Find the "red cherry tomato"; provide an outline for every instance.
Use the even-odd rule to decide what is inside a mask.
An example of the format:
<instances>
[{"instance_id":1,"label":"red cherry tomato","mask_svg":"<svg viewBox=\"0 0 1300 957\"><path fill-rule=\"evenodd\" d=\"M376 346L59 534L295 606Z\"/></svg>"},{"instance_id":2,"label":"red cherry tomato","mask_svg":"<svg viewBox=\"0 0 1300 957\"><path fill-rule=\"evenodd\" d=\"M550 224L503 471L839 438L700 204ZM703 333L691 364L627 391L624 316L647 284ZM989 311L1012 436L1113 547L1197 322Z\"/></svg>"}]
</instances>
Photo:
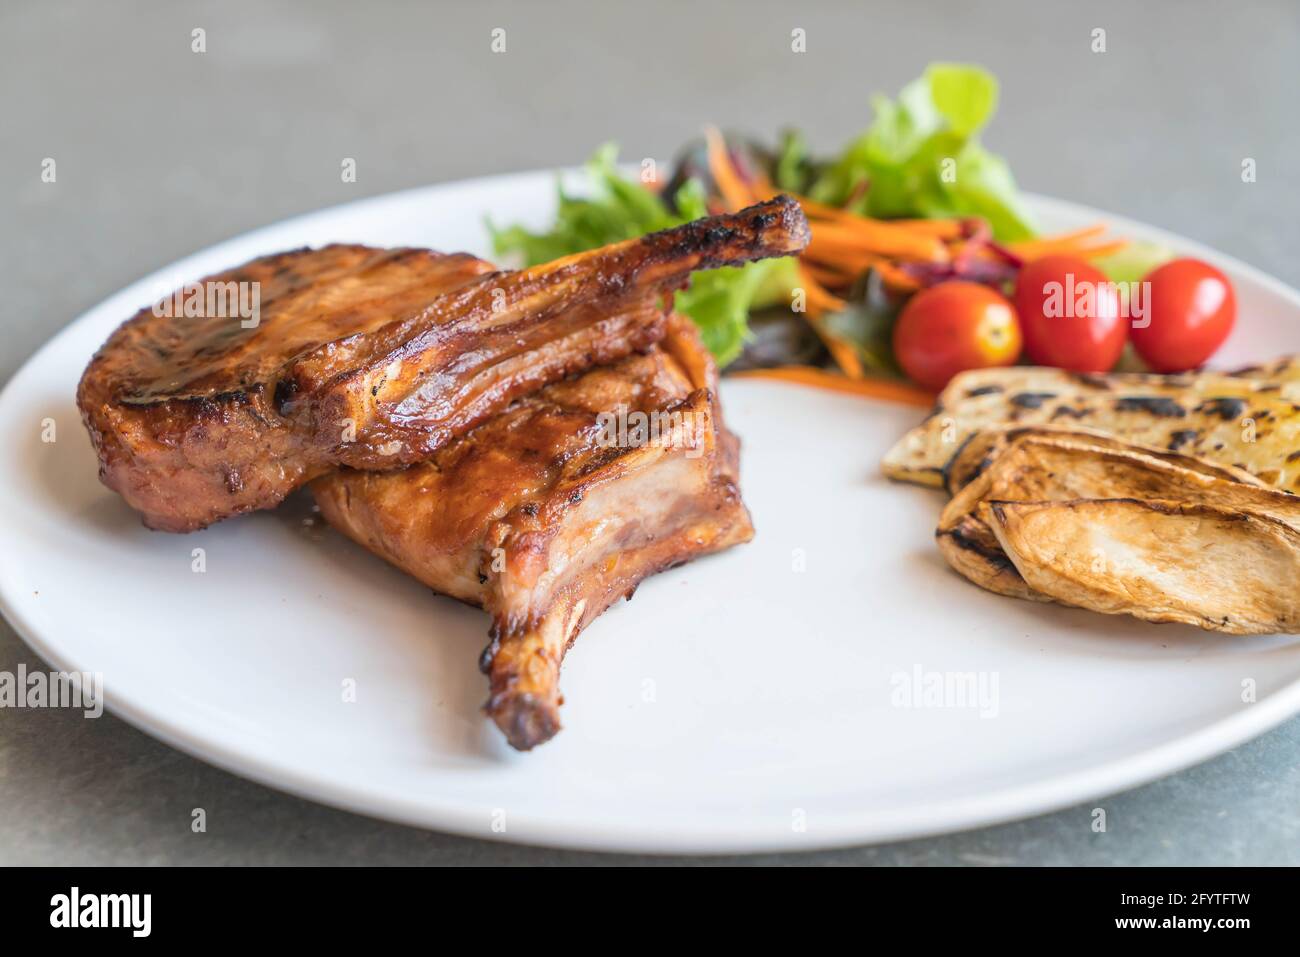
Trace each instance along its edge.
<instances>
[{"instance_id":1,"label":"red cherry tomato","mask_svg":"<svg viewBox=\"0 0 1300 957\"><path fill-rule=\"evenodd\" d=\"M1019 358L1022 342L1021 333L1012 306L1003 296L986 286L968 281L947 281L915 294L904 308L894 328L893 343L895 354L904 371L919 384L934 390L940 390L954 374L968 369L1011 365Z\"/></svg>"},{"instance_id":2,"label":"red cherry tomato","mask_svg":"<svg viewBox=\"0 0 1300 957\"><path fill-rule=\"evenodd\" d=\"M1229 280L1216 268L1202 261L1183 257L1156 268L1145 277L1145 315L1133 318L1130 337L1137 352L1150 367L1159 372L1178 372L1199 367L1223 344L1235 323L1236 313L1235 293Z\"/></svg>"},{"instance_id":3,"label":"red cherry tomato","mask_svg":"<svg viewBox=\"0 0 1300 957\"><path fill-rule=\"evenodd\" d=\"M1046 256L1023 266L1016 283L1014 301L1021 325L1026 353L1034 363L1080 372L1106 372L1113 368L1120 356L1128 333L1127 321L1122 317L1116 286L1099 270L1081 259L1069 256Z\"/></svg>"}]
</instances>

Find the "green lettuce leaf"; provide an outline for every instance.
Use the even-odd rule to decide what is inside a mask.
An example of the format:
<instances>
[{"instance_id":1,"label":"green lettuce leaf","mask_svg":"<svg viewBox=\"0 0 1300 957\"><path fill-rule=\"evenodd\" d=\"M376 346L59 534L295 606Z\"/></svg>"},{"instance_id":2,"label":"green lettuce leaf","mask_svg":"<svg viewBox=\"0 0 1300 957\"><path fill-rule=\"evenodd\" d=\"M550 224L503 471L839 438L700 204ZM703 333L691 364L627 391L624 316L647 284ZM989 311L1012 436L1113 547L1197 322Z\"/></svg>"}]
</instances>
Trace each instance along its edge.
<instances>
[{"instance_id":1,"label":"green lettuce leaf","mask_svg":"<svg viewBox=\"0 0 1300 957\"><path fill-rule=\"evenodd\" d=\"M796 130L785 130L782 134L773 165L773 182L779 190L801 193L806 189L809 172L810 159L805 138L802 133Z\"/></svg>"},{"instance_id":2,"label":"green lettuce leaf","mask_svg":"<svg viewBox=\"0 0 1300 957\"><path fill-rule=\"evenodd\" d=\"M873 97L874 121L869 129L849 144L841 156L827 167L809 188L813 199L881 218L960 216L985 217L999 241L1012 241L1033 236L1034 229L1006 162L980 145L977 135L997 109L998 93L997 79L979 67L938 62L929 66L922 77L906 85L895 101L881 96Z\"/></svg>"},{"instance_id":3,"label":"green lettuce leaf","mask_svg":"<svg viewBox=\"0 0 1300 957\"><path fill-rule=\"evenodd\" d=\"M973 136L991 119L996 110L998 95L998 84L993 75L979 68L956 64L938 63L930 66L926 73L932 102L953 132L961 136Z\"/></svg>"}]
</instances>

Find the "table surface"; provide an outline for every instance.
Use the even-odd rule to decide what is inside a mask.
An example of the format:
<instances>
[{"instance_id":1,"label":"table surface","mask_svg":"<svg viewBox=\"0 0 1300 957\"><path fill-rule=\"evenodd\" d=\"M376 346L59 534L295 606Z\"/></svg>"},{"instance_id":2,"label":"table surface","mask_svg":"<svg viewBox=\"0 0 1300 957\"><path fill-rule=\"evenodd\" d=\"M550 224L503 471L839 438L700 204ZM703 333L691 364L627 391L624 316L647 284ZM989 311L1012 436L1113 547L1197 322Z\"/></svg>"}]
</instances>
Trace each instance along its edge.
<instances>
[{"instance_id":1,"label":"table surface","mask_svg":"<svg viewBox=\"0 0 1300 957\"><path fill-rule=\"evenodd\" d=\"M1300 58L1300 7L1293 3L980 4L935 11L913 2L688 4L508 3L87 3L5 3L0 13L0 285L9 301L0 382L63 325L129 281L212 243L294 214L395 189L492 173L576 164L603 140L618 140L626 157L669 157L707 122L764 137L796 122L819 151L833 150L868 122L870 93L895 91L933 59L981 62L1002 80L1002 107L985 142L1010 157L1023 188L1114 210L1196 238L1300 286L1294 224L1300 216L1294 176L1300 143L1295 104ZM412 830L313 805L238 778L180 754L111 716L85 721L76 711L3 709L0 723L0 863L662 863L677 859L599 855L510 846ZM939 838L827 852L737 859L765 863L962 864L1300 864L1300 718L1215 760L1134 791L1027 821ZM41 667L38 658L0 621L0 670ZM191 808L207 808L208 832L191 833ZM1091 832L1093 806L1107 808L1108 832ZM357 182L339 181L344 156L357 159ZM490 32L506 29L506 53L489 52ZM807 53L789 52L794 28L806 30ZM40 182L45 157L57 160L57 183ZM1257 182L1240 181L1245 157L1257 160ZM207 52L191 52L191 30L205 29ZM1106 30L1106 52L1091 51L1095 28Z\"/></svg>"}]
</instances>

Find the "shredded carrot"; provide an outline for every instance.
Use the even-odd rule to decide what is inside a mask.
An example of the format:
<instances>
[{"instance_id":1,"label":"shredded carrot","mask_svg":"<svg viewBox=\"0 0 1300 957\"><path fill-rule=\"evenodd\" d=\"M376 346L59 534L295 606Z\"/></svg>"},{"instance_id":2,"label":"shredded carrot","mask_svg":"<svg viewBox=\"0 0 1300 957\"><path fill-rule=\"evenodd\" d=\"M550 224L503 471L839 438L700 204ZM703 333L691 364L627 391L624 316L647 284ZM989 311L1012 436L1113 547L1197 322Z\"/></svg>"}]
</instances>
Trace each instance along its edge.
<instances>
[{"instance_id":1,"label":"shredded carrot","mask_svg":"<svg viewBox=\"0 0 1300 957\"><path fill-rule=\"evenodd\" d=\"M821 250L816 254L803 253L802 261L816 266L822 269L837 272L846 277L839 285L851 285L854 280L874 266L885 261L885 257L867 253L843 252L828 254Z\"/></svg>"},{"instance_id":2,"label":"shredded carrot","mask_svg":"<svg viewBox=\"0 0 1300 957\"><path fill-rule=\"evenodd\" d=\"M830 310L835 311L845 308L846 302L842 299L832 294L827 290L809 274L804 273L803 278L807 301L809 305L816 306L818 310Z\"/></svg>"},{"instance_id":3,"label":"shredded carrot","mask_svg":"<svg viewBox=\"0 0 1300 957\"><path fill-rule=\"evenodd\" d=\"M1087 259L1097 258L1115 253L1127 247L1129 241L1120 239L1102 243L1086 244L1074 246L1063 246L1037 251L1031 251L1027 253L1018 253L1024 262L1031 262L1052 255L1061 255Z\"/></svg>"},{"instance_id":4,"label":"shredded carrot","mask_svg":"<svg viewBox=\"0 0 1300 957\"><path fill-rule=\"evenodd\" d=\"M913 219L888 220L892 226L904 228L920 235L931 236L937 239L948 241L960 238L963 234L963 224L961 220L955 219L935 219L931 220Z\"/></svg>"},{"instance_id":5,"label":"shredded carrot","mask_svg":"<svg viewBox=\"0 0 1300 957\"><path fill-rule=\"evenodd\" d=\"M1007 262L1006 256L996 246L984 243L969 251L974 258L987 261L1003 263Z\"/></svg>"},{"instance_id":6,"label":"shredded carrot","mask_svg":"<svg viewBox=\"0 0 1300 957\"><path fill-rule=\"evenodd\" d=\"M865 378L854 380L814 367L794 365L782 367L750 370L730 373L735 378L758 378L785 381L845 393L930 408L935 403L935 395L909 384L876 378Z\"/></svg>"},{"instance_id":7,"label":"shredded carrot","mask_svg":"<svg viewBox=\"0 0 1300 957\"><path fill-rule=\"evenodd\" d=\"M851 346L826 332L820 320L814 320L813 326L820 336L832 358L850 382L864 379L865 375L860 359Z\"/></svg>"},{"instance_id":8,"label":"shredded carrot","mask_svg":"<svg viewBox=\"0 0 1300 957\"><path fill-rule=\"evenodd\" d=\"M823 288L812 283L806 283L806 315L813 319L819 319L828 312L837 312L845 308L846 303Z\"/></svg>"},{"instance_id":9,"label":"shredded carrot","mask_svg":"<svg viewBox=\"0 0 1300 957\"><path fill-rule=\"evenodd\" d=\"M809 218L829 220L833 223L850 227L878 227L887 229L894 233L907 233L944 240L956 238L962 234L964 224L958 219L907 219L883 220L860 215L849 210L825 205L795 193L794 197L800 204Z\"/></svg>"},{"instance_id":10,"label":"shredded carrot","mask_svg":"<svg viewBox=\"0 0 1300 957\"><path fill-rule=\"evenodd\" d=\"M1058 253L1068 253L1085 245L1090 240L1098 238L1105 232L1107 227L1103 224L1096 224L1086 228L1054 236L1043 237L1005 244L1007 249L1028 262L1028 260Z\"/></svg>"},{"instance_id":11,"label":"shredded carrot","mask_svg":"<svg viewBox=\"0 0 1300 957\"><path fill-rule=\"evenodd\" d=\"M827 310L845 309L846 303L823 288L802 261L799 265L800 277L805 289L808 310L806 316L807 320L843 373L851 379L861 379L864 374L860 359L853 347L830 333L822 321L822 315Z\"/></svg>"},{"instance_id":12,"label":"shredded carrot","mask_svg":"<svg viewBox=\"0 0 1300 957\"><path fill-rule=\"evenodd\" d=\"M1054 244L1074 244L1081 240L1098 237L1105 232L1107 227L1104 223L1097 223L1064 233L1041 237L1026 242L1038 242Z\"/></svg>"},{"instance_id":13,"label":"shredded carrot","mask_svg":"<svg viewBox=\"0 0 1300 957\"><path fill-rule=\"evenodd\" d=\"M792 197L798 201L808 216L836 220L850 220L863 218L848 210L819 203L801 194L791 193Z\"/></svg>"},{"instance_id":14,"label":"shredded carrot","mask_svg":"<svg viewBox=\"0 0 1300 957\"><path fill-rule=\"evenodd\" d=\"M716 128L710 126L705 129L709 170L722 196L733 213L754 203L755 199L730 160L724 140Z\"/></svg>"},{"instance_id":15,"label":"shredded carrot","mask_svg":"<svg viewBox=\"0 0 1300 957\"><path fill-rule=\"evenodd\" d=\"M1099 258L1117 253L1129 245L1127 240L1121 239L1113 241L1082 248L1076 250L1075 254L1083 258Z\"/></svg>"},{"instance_id":16,"label":"shredded carrot","mask_svg":"<svg viewBox=\"0 0 1300 957\"><path fill-rule=\"evenodd\" d=\"M808 249L816 257L818 249L829 252L853 250L906 259L930 262L947 262L950 257L944 244L937 239L894 228L889 223L865 220L852 227L838 224L820 223L813 225L811 240Z\"/></svg>"},{"instance_id":17,"label":"shredded carrot","mask_svg":"<svg viewBox=\"0 0 1300 957\"><path fill-rule=\"evenodd\" d=\"M837 262L804 260L801 266L823 287L834 288L850 286L861 272L872 264L868 261L863 268L855 268L849 265Z\"/></svg>"},{"instance_id":18,"label":"shredded carrot","mask_svg":"<svg viewBox=\"0 0 1300 957\"><path fill-rule=\"evenodd\" d=\"M900 269L896 265L886 262L880 262L874 266L885 285L896 291L905 292L914 292L920 289L921 285L917 280Z\"/></svg>"}]
</instances>

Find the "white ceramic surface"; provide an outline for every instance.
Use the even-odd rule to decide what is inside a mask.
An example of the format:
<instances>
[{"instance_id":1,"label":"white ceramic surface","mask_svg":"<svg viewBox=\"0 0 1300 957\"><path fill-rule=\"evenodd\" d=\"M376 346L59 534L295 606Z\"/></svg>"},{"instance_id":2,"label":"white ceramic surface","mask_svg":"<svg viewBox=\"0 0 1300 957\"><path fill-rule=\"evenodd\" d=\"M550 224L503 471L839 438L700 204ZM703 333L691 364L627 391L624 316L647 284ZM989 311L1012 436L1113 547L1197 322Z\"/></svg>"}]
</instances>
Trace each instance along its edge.
<instances>
[{"instance_id":1,"label":"white ceramic surface","mask_svg":"<svg viewBox=\"0 0 1300 957\"><path fill-rule=\"evenodd\" d=\"M489 252L482 217L543 225L552 209L554 173L531 173L406 191L312 214L223 243L135 283L75 321L32 358L0 394L0 435L9 466L0 471L0 608L32 647L56 668L103 672L109 709L177 748L269 785L354 811L473 836L587 848L696 852L810 848L924 835L1029 815L1133 786L1230 748L1300 710L1300 642L1287 638L1235 638L1006 600L980 591L948 571L931 540L941 496L880 479L877 464L887 446L920 416L914 410L772 383L732 382L723 387L727 415L743 441L743 488L759 531L754 543L651 579L583 634L565 664L564 732L531 755L512 754L477 711L486 691L475 662L486 636L486 616L428 591L332 532L309 524L303 500L183 537L151 532L96 479L95 461L72 400L76 381L90 355L116 325L159 291L272 250L336 240ZM1228 365L1300 350L1300 295L1241 263L1145 226L1056 200L1033 201L1049 230L1106 219L1121 233L1163 242L1218 263L1236 282L1242 319L1218 361ZM947 673L974 674L986 693L985 707L902 707L899 698L920 672L921 685ZM56 421L57 441L41 441L44 420ZM206 572L192 571L195 548L204 549ZM342 685L354 680L357 700L344 702ZM1253 682L1256 701L1242 702L1245 681Z\"/></svg>"}]
</instances>

